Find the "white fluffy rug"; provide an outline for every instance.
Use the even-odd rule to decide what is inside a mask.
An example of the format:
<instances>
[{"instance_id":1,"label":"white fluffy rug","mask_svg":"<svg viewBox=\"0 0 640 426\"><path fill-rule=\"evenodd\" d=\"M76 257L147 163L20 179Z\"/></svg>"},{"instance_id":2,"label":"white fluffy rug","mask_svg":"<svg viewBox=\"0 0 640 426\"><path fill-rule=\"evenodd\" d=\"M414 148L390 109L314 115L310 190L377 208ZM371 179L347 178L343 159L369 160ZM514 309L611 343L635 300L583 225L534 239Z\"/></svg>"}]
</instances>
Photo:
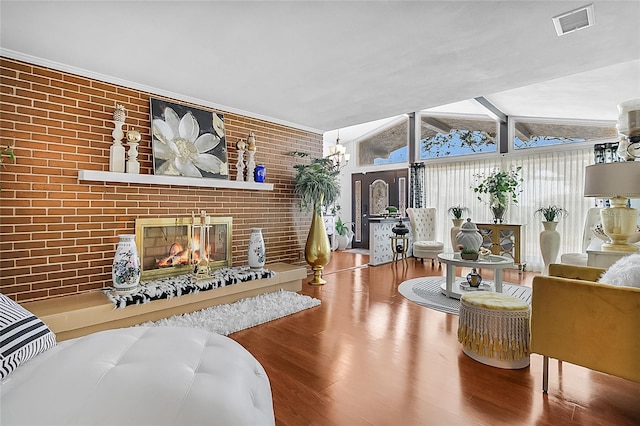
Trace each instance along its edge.
<instances>
[{"instance_id":1,"label":"white fluffy rug","mask_svg":"<svg viewBox=\"0 0 640 426\"><path fill-rule=\"evenodd\" d=\"M280 290L270 293L262 294L254 297L242 299L234 303L215 306L191 313L174 316L157 321L140 324L140 326L177 326L197 328L227 336L232 333L320 305L320 300L290 291Z\"/></svg>"}]
</instances>

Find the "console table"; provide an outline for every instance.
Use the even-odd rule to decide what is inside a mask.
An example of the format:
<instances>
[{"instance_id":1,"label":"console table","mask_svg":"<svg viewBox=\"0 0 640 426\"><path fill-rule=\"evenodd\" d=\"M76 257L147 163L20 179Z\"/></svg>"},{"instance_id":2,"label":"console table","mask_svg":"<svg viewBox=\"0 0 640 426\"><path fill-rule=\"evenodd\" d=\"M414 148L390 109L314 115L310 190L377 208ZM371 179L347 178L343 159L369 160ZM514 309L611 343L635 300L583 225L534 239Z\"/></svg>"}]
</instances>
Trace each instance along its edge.
<instances>
[{"instance_id":1,"label":"console table","mask_svg":"<svg viewBox=\"0 0 640 426\"><path fill-rule=\"evenodd\" d=\"M392 229L398 222L400 218L369 217L369 265L374 266L392 262L394 259L394 252L389 241L390 237L394 235ZM411 247L412 239L411 232L405 235L409 238L406 256L411 256ZM403 218L402 221L408 228L410 223L408 218Z\"/></svg>"},{"instance_id":2,"label":"console table","mask_svg":"<svg viewBox=\"0 0 640 426\"><path fill-rule=\"evenodd\" d=\"M633 254L638 252L623 252L613 251L591 250L587 250L588 259L587 266L602 268L608 268L620 259L628 255Z\"/></svg>"},{"instance_id":3,"label":"console table","mask_svg":"<svg viewBox=\"0 0 640 426\"><path fill-rule=\"evenodd\" d=\"M520 270L524 270L525 265L521 260L521 231L522 225L518 224L497 224L477 223L476 225L483 238L482 247L489 249L494 255L510 257Z\"/></svg>"}]
</instances>

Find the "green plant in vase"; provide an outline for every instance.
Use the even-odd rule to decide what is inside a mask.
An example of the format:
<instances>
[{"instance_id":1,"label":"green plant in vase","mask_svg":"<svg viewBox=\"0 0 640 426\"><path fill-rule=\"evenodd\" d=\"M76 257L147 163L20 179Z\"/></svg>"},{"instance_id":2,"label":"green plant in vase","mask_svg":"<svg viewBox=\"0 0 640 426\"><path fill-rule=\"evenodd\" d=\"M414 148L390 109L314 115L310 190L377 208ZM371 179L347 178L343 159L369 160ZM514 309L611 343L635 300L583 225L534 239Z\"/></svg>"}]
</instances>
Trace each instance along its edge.
<instances>
[{"instance_id":1,"label":"green plant in vase","mask_svg":"<svg viewBox=\"0 0 640 426\"><path fill-rule=\"evenodd\" d=\"M453 219L462 219L463 214L467 213L468 215L471 211L466 207L458 205L457 206L453 206L448 209L447 212Z\"/></svg>"},{"instance_id":2,"label":"green plant in vase","mask_svg":"<svg viewBox=\"0 0 640 426\"><path fill-rule=\"evenodd\" d=\"M351 229L352 222L343 222L339 216L335 224L335 229L338 234L337 239L337 250L344 250L348 245L350 243L354 233Z\"/></svg>"},{"instance_id":3,"label":"green plant in vase","mask_svg":"<svg viewBox=\"0 0 640 426\"><path fill-rule=\"evenodd\" d=\"M472 248L464 247L460 250L461 257L462 259L469 260L477 260L479 256L479 254L478 250Z\"/></svg>"},{"instance_id":4,"label":"green plant in vase","mask_svg":"<svg viewBox=\"0 0 640 426\"><path fill-rule=\"evenodd\" d=\"M305 259L315 273L309 284L320 285L327 283L322 277L322 269L329 262L331 249L329 243L322 216L322 209L335 204L340 194L339 169L331 157L312 159L308 164L297 164L293 166L296 171L294 191L300 200L300 209L305 210L312 209L312 220L311 225L305 246ZM310 154L296 151L291 154L301 158L309 158Z\"/></svg>"},{"instance_id":5,"label":"green plant in vase","mask_svg":"<svg viewBox=\"0 0 640 426\"><path fill-rule=\"evenodd\" d=\"M503 222L503 218L509 202L518 205L518 195L522 192L521 183L524 181L520 174L522 167L513 167L508 171L503 171L496 169L488 174L477 174L478 183L472 189L477 195L478 200L485 201L482 195L489 195L488 203L492 212L494 219L494 223Z\"/></svg>"},{"instance_id":6,"label":"green plant in vase","mask_svg":"<svg viewBox=\"0 0 640 426\"><path fill-rule=\"evenodd\" d=\"M540 238L539 243L542 256L545 266L544 274L548 273L548 268L551 263L555 263L559 251L560 239L560 235L556 230L558 222L555 220L568 215L566 210L559 206L555 205L541 206L534 212L534 216L543 216L545 220L542 222L544 229L540 234Z\"/></svg>"},{"instance_id":7,"label":"green plant in vase","mask_svg":"<svg viewBox=\"0 0 640 426\"><path fill-rule=\"evenodd\" d=\"M556 218L560 219L561 218L567 217L568 213L566 210L559 206L555 205L550 205L548 206L543 206L537 209L534 213L535 216L543 216L546 222L552 222L556 221Z\"/></svg>"}]
</instances>

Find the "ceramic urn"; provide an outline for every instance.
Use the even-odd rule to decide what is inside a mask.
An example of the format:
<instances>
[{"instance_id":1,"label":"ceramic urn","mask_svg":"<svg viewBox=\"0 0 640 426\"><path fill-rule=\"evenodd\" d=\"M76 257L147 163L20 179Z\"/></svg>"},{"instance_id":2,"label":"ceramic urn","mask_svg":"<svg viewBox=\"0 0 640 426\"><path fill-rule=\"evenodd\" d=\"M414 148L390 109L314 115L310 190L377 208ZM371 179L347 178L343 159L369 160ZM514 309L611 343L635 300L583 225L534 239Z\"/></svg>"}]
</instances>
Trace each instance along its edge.
<instances>
[{"instance_id":1,"label":"ceramic urn","mask_svg":"<svg viewBox=\"0 0 640 426\"><path fill-rule=\"evenodd\" d=\"M470 218L467 218L466 222L462 224L460 228L460 232L456 235L456 244L461 245L465 248L479 250L482 245L483 239L482 235L480 234L476 225L472 222Z\"/></svg>"}]
</instances>

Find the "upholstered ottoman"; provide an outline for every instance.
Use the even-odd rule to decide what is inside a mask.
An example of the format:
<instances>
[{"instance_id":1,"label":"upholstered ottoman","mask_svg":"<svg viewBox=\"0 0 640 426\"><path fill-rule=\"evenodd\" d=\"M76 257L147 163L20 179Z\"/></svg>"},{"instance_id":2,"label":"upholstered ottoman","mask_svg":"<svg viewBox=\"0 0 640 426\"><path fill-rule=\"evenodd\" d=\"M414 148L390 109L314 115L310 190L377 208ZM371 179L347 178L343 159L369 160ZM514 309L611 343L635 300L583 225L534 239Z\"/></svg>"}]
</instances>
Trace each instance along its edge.
<instances>
[{"instance_id":1,"label":"upholstered ottoman","mask_svg":"<svg viewBox=\"0 0 640 426\"><path fill-rule=\"evenodd\" d=\"M274 425L275 421L270 383L265 370L253 355L232 339L196 328L162 327L133 327L102 331L62 342L31 359L13 371L0 387L2 406L0 413L0 424L5 425L174 425L178 426L197 425Z\"/></svg>"},{"instance_id":2,"label":"upholstered ottoman","mask_svg":"<svg viewBox=\"0 0 640 426\"><path fill-rule=\"evenodd\" d=\"M432 263L437 259L437 255L444 251L444 243L437 241L413 241L413 256L416 258L424 259L426 258L431 259Z\"/></svg>"},{"instance_id":3,"label":"upholstered ottoman","mask_svg":"<svg viewBox=\"0 0 640 426\"><path fill-rule=\"evenodd\" d=\"M518 369L529 366L530 318L530 307L527 302L516 297L494 292L475 292L464 294L461 298L459 317L458 340L463 344L463 352L476 361L495 367L509 369Z\"/></svg>"}]
</instances>

